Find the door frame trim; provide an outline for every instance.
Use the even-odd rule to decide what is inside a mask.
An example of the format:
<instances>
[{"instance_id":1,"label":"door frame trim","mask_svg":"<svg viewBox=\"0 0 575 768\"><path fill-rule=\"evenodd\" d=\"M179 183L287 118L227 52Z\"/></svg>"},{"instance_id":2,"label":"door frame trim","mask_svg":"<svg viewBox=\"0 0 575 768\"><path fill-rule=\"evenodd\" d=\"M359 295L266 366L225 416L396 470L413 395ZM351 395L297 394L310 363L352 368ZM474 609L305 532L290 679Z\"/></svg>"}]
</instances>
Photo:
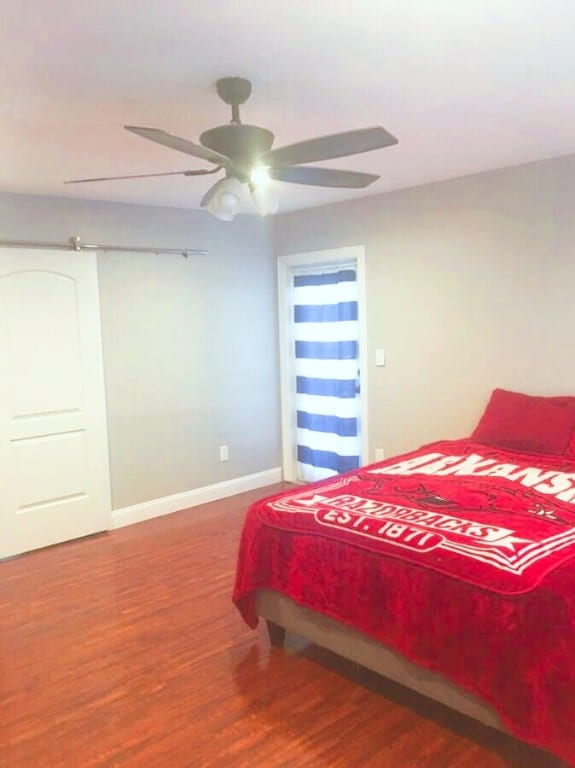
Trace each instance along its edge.
<instances>
[{"instance_id":1,"label":"door frame trim","mask_svg":"<svg viewBox=\"0 0 575 768\"><path fill-rule=\"evenodd\" d=\"M354 264L357 270L359 338L360 336L359 353L361 408L360 414L362 463L367 463L370 452L368 421L368 379L367 372L368 352L368 341L366 312L365 245L357 245L318 251L283 255L278 258L278 310L281 416L282 456L283 477L285 481L297 482L297 465L294 440L295 429L293 417L295 398L295 375L292 356L290 350L291 341L289 332L291 321L289 314L291 284L290 279L294 272L302 268L340 267L346 264Z\"/></svg>"}]
</instances>

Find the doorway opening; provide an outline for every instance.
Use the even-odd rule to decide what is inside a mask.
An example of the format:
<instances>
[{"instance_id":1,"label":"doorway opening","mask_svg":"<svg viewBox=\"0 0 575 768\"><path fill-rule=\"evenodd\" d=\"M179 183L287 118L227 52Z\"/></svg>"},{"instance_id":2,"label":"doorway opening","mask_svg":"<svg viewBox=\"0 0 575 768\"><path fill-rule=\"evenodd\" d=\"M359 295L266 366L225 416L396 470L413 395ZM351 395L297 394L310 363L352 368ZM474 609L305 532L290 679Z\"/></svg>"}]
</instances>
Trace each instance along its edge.
<instances>
[{"instance_id":1,"label":"doorway opening","mask_svg":"<svg viewBox=\"0 0 575 768\"><path fill-rule=\"evenodd\" d=\"M278 270L279 290L283 460L285 480L302 483L315 481L359 467L368 455L366 366L365 319L364 247L358 246L347 248L280 257Z\"/></svg>"}]
</instances>

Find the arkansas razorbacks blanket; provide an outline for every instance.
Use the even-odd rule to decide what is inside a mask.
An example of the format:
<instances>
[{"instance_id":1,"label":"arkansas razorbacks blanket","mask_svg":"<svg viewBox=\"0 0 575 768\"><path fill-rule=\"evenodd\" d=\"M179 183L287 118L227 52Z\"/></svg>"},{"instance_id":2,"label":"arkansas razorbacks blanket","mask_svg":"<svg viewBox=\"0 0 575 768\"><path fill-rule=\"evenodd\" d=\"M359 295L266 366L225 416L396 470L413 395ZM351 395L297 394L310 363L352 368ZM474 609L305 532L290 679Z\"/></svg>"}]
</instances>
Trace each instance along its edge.
<instances>
[{"instance_id":1,"label":"arkansas razorbacks blanket","mask_svg":"<svg viewBox=\"0 0 575 768\"><path fill-rule=\"evenodd\" d=\"M260 588L276 589L297 602L346 623L401 651L409 660L439 672L493 705L508 729L522 739L552 751L575 764L575 548L575 463L561 458L508 451L464 441L440 441L403 456L257 502L249 510L243 530L233 599L249 626L256 626L255 593Z\"/></svg>"}]
</instances>

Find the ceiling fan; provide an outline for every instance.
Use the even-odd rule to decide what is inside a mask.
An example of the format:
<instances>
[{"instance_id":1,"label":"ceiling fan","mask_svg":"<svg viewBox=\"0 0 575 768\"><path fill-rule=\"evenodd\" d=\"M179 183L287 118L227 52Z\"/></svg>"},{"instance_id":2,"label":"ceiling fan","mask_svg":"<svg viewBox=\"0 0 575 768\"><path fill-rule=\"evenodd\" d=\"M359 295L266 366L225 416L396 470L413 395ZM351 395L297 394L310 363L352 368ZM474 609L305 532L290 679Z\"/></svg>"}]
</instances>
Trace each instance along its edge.
<instances>
[{"instance_id":1,"label":"ceiling fan","mask_svg":"<svg viewBox=\"0 0 575 768\"><path fill-rule=\"evenodd\" d=\"M378 175L360 172L307 166L310 163L367 152L396 144L398 140L383 128L378 126L323 136L272 149L274 135L269 129L241 123L238 107L250 97L252 86L249 80L238 77L228 77L217 80L216 86L218 95L232 110L232 122L204 131L199 137L200 144L178 137L156 128L125 126L126 130L167 147L201 159L213 164L214 168L206 169L73 180L64 183L78 183L174 175L195 176L213 174L223 169L225 177L216 182L203 197L200 205L221 220L232 220L242 207L248 186L256 208L261 215L273 213L279 208L277 199L266 182L273 180L314 186L348 188L364 188L378 179Z\"/></svg>"}]
</instances>

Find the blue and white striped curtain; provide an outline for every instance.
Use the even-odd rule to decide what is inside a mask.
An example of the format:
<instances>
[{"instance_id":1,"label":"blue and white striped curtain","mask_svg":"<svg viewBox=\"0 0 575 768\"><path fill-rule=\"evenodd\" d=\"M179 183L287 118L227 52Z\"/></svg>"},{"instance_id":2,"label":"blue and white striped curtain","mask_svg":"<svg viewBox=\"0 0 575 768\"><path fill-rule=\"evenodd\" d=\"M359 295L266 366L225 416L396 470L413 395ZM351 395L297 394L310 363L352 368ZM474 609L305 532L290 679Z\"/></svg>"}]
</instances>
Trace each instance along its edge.
<instances>
[{"instance_id":1,"label":"blue and white striped curtain","mask_svg":"<svg viewBox=\"0 0 575 768\"><path fill-rule=\"evenodd\" d=\"M298 477L300 481L311 482L359 467L361 453L359 421L360 411L359 386L359 342L357 278L355 269L340 269L335 270L293 275L293 293L296 388Z\"/></svg>"}]
</instances>

